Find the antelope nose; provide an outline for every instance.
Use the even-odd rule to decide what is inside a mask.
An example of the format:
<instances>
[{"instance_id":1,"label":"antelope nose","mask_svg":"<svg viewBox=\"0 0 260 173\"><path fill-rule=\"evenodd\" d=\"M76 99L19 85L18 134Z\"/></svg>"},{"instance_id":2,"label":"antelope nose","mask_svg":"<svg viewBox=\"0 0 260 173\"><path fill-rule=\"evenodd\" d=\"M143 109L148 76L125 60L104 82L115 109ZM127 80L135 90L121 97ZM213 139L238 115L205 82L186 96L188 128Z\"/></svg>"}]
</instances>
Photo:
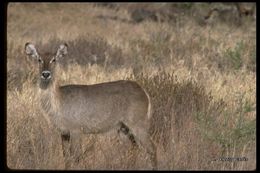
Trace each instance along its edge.
<instances>
[{"instance_id":1,"label":"antelope nose","mask_svg":"<svg viewBox=\"0 0 260 173\"><path fill-rule=\"evenodd\" d=\"M45 79L49 79L51 76L51 72L49 71L43 71L42 73L42 77Z\"/></svg>"}]
</instances>

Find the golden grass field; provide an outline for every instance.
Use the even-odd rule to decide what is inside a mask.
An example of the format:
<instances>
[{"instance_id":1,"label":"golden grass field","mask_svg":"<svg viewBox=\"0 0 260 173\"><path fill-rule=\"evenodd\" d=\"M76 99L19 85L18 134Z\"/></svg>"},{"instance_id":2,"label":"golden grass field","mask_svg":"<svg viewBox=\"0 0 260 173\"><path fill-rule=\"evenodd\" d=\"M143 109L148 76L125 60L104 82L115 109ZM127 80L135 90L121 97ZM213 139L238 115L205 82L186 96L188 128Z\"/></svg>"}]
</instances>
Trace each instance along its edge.
<instances>
[{"instance_id":1,"label":"golden grass field","mask_svg":"<svg viewBox=\"0 0 260 173\"><path fill-rule=\"evenodd\" d=\"M11 169L65 169L65 159L62 154L61 141L60 135L57 130L48 126L43 116L39 101L37 81L38 75L37 64L28 58L24 52L24 46L26 42L32 42L41 47L51 47L55 50L59 43L67 42L69 46L69 55L62 61L58 77L62 84L91 84L124 79L135 80L146 89L151 97L153 108L151 126L149 130L153 140L156 144L158 165L158 170L252 170L256 168L256 35L256 21L250 16L244 16L239 23L233 11L224 16L220 13L208 22L204 22L203 17L212 5L226 6L232 10L232 4L194 4L190 3L172 4L163 3L149 4L129 4L125 3L112 5L92 3L9 3L7 11L7 140L7 166ZM143 148L132 149L128 141L123 140L112 131L106 134L94 135L82 135L78 140L78 146L86 150L77 162L73 162L73 155L70 169L98 170L109 169L152 169L148 156ZM134 21L133 13L135 9L147 9L155 12L157 21L151 17L139 22ZM138 150L138 155L132 158L134 150ZM238 157L240 161L230 160Z\"/></svg>"}]
</instances>

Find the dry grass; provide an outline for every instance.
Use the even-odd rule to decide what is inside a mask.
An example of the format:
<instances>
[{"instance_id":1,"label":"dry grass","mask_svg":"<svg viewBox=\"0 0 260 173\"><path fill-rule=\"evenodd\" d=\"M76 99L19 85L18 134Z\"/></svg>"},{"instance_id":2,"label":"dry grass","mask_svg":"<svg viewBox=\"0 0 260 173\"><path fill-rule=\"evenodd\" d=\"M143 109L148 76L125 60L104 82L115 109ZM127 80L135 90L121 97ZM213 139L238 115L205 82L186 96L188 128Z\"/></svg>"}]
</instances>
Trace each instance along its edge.
<instances>
[{"instance_id":1,"label":"dry grass","mask_svg":"<svg viewBox=\"0 0 260 173\"><path fill-rule=\"evenodd\" d=\"M57 130L49 127L42 114L37 89L37 65L26 57L23 52L24 44L29 41L35 43L40 47L49 47L53 49L61 42L68 42L70 55L61 64L59 76L61 84L90 84L125 79L135 80L149 92L152 101L153 111L150 133L157 146L158 164L158 169L167 170L252 170L256 168L256 76L255 72L256 60L256 22L249 17L243 20L244 24L238 25L219 19L207 25L201 25L202 15L210 8L210 4L192 4L188 3L180 4L116 4L111 6L103 4L57 4L10 3L8 7L7 34L7 143L7 164L9 168L18 169L64 169L64 163L67 158L63 158L61 146L61 140ZM86 135L78 138L78 146L86 150L77 163L72 161L70 169L152 169L148 156L143 148L133 149L127 140L123 140L112 131L103 135ZM160 21L153 21L151 17L136 24L131 17L131 13L137 8L141 8L153 11L160 17ZM220 158L247 158L247 161L221 161ZM170 8L177 9L173 14L169 15ZM138 152L138 156L134 156L133 152Z\"/></svg>"}]
</instances>

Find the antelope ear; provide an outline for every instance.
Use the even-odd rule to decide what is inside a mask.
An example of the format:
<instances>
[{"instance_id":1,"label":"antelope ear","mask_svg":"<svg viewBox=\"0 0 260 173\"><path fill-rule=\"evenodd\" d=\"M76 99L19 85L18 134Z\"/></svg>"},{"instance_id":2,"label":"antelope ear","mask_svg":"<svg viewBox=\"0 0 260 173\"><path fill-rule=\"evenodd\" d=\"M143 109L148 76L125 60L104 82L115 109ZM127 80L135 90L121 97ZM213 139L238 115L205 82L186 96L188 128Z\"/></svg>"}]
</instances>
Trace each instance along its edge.
<instances>
[{"instance_id":1,"label":"antelope ear","mask_svg":"<svg viewBox=\"0 0 260 173\"><path fill-rule=\"evenodd\" d=\"M26 54L34 58L37 58L38 60L39 56L38 53L35 47L32 43L27 42L25 45L25 50Z\"/></svg>"},{"instance_id":2,"label":"antelope ear","mask_svg":"<svg viewBox=\"0 0 260 173\"><path fill-rule=\"evenodd\" d=\"M65 56L66 54L67 56L68 50L68 46L65 42L64 44L61 44L58 49L56 54L56 58L61 58Z\"/></svg>"}]
</instances>

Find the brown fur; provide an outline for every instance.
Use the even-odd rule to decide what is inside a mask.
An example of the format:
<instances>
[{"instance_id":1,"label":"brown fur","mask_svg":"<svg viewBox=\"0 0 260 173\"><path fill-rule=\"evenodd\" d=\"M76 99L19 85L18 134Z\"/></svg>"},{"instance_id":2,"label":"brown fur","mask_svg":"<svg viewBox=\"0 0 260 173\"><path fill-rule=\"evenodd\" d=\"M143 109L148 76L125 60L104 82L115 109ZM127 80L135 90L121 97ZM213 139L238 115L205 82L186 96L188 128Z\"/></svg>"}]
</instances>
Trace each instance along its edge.
<instances>
[{"instance_id":1,"label":"brown fur","mask_svg":"<svg viewBox=\"0 0 260 173\"><path fill-rule=\"evenodd\" d=\"M125 129L124 133L128 136L130 141L135 145L135 143L143 145L146 149L151 158L153 168L156 169L157 165L156 158L156 149L148 134L150 113L151 106L149 97L143 88L133 81L128 81L124 80L92 85L73 85L59 86L55 77L55 67L58 61L62 60L63 56L67 54L67 45L64 44L59 47L56 54L47 53L43 54L38 53L34 45L28 42L25 47L26 53L39 61L39 75L40 79L39 84L39 94L41 94L41 103L48 122L60 130L64 142L64 136L70 136L70 141L81 133L92 134L105 133L112 129Z\"/></svg>"}]
</instances>

